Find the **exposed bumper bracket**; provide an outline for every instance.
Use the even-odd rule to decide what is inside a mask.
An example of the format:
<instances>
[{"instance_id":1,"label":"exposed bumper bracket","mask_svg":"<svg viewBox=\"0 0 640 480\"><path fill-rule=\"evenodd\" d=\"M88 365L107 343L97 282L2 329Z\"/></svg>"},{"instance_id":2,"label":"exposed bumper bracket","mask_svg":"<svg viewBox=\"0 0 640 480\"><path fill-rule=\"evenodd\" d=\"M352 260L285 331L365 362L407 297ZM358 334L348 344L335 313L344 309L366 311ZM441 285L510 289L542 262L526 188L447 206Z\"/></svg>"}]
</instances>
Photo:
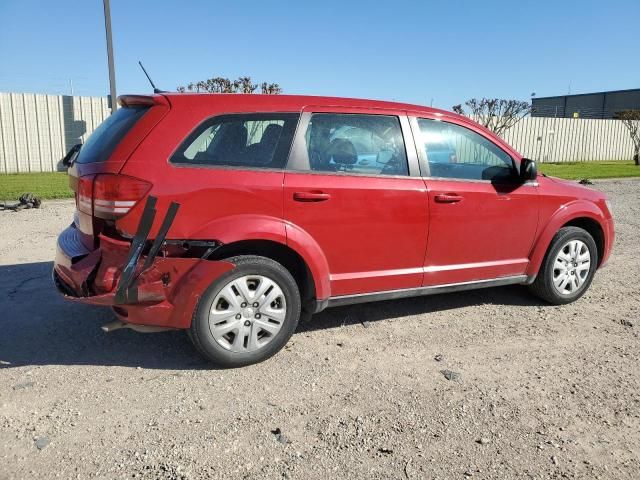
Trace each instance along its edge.
<instances>
[{"instance_id":1,"label":"exposed bumper bracket","mask_svg":"<svg viewBox=\"0 0 640 480\"><path fill-rule=\"evenodd\" d=\"M133 239L131 248L124 267L117 289L114 300L116 304L124 304L128 302L129 298L129 289L132 283L139 258L143 250L156 214L155 206L157 201L157 197L148 196L136 233Z\"/></svg>"},{"instance_id":2,"label":"exposed bumper bracket","mask_svg":"<svg viewBox=\"0 0 640 480\"><path fill-rule=\"evenodd\" d=\"M175 202L171 202L163 221L151 247L140 272L136 272L137 266L157 212L155 208L157 198L149 195L139 225L133 240L131 248L124 267L122 275L115 294L115 304L138 303L138 291L136 285L136 280L142 272L146 270L152 265L160 250L163 244L169 229L175 218L180 205Z\"/></svg>"}]
</instances>

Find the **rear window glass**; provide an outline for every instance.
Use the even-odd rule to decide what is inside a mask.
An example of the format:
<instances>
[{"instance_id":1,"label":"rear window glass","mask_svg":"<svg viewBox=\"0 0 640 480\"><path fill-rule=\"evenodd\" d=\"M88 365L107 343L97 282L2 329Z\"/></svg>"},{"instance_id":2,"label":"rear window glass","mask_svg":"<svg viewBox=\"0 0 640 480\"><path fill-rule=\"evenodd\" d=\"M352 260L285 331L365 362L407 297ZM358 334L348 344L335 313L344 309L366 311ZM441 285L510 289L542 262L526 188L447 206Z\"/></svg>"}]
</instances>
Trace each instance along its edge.
<instances>
[{"instance_id":1,"label":"rear window glass","mask_svg":"<svg viewBox=\"0 0 640 480\"><path fill-rule=\"evenodd\" d=\"M123 139L126 134L145 113L150 107L122 107L106 119L88 138L81 148L77 159L77 163L89 163L106 161L114 150L119 142Z\"/></svg>"},{"instance_id":2,"label":"rear window glass","mask_svg":"<svg viewBox=\"0 0 640 480\"><path fill-rule=\"evenodd\" d=\"M283 169L286 162L299 115L291 113L269 113L267 114L237 114L214 117L206 121L195 129L182 144L171 158L171 163L198 165Z\"/></svg>"}]
</instances>

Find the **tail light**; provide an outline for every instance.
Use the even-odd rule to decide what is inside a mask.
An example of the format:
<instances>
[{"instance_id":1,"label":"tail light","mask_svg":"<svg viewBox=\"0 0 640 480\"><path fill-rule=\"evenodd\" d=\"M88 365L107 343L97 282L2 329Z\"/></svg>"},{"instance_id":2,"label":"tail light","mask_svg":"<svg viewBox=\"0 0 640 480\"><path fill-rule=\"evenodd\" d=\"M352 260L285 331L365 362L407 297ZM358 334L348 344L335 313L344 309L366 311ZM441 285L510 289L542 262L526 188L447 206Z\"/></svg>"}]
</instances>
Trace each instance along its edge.
<instances>
[{"instance_id":1,"label":"tail light","mask_svg":"<svg viewBox=\"0 0 640 480\"><path fill-rule=\"evenodd\" d=\"M144 180L124 175L114 174L99 174L79 178L78 186L78 208L85 213L104 219L116 219L125 215L141 200L145 197L152 185Z\"/></svg>"}]
</instances>

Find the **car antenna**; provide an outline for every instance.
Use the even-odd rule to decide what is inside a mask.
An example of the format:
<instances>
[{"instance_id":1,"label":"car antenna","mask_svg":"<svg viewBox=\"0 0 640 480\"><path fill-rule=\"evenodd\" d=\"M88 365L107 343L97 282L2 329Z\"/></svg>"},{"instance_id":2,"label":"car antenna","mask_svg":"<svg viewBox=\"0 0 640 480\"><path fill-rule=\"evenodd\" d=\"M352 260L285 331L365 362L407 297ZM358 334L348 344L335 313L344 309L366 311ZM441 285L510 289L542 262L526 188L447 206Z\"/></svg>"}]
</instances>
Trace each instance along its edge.
<instances>
[{"instance_id":1,"label":"car antenna","mask_svg":"<svg viewBox=\"0 0 640 480\"><path fill-rule=\"evenodd\" d=\"M150 77L146 70L141 62L141 61L138 62L149 82L153 88L153 92L157 94L160 93L166 93L166 92L157 88Z\"/></svg>"}]
</instances>

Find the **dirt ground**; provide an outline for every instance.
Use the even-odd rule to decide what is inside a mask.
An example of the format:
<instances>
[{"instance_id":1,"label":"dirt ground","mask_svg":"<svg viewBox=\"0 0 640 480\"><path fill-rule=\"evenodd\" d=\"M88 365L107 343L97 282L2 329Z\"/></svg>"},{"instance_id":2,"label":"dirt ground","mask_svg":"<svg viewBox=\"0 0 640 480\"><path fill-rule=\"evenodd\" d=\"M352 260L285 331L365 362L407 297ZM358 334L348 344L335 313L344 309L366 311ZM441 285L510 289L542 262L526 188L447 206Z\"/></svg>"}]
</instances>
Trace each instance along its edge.
<instances>
[{"instance_id":1,"label":"dirt ground","mask_svg":"<svg viewBox=\"0 0 640 480\"><path fill-rule=\"evenodd\" d=\"M72 220L72 204L48 202L42 210L0 214L0 478L167 478L327 479L331 478L478 479L574 478L631 479L640 477L640 314L638 234L640 230L640 181L606 181L594 185L610 195L617 223L617 238L611 263L597 274L590 291L576 303L562 307L544 305L518 286L326 310L302 325L283 352L263 364L235 370L213 370L199 358L182 332L143 334L121 330L105 335L99 327L112 319L108 310L63 302L50 281L55 237ZM448 369L460 375L449 381L441 371Z\"/></svg>"}]
</instances>

